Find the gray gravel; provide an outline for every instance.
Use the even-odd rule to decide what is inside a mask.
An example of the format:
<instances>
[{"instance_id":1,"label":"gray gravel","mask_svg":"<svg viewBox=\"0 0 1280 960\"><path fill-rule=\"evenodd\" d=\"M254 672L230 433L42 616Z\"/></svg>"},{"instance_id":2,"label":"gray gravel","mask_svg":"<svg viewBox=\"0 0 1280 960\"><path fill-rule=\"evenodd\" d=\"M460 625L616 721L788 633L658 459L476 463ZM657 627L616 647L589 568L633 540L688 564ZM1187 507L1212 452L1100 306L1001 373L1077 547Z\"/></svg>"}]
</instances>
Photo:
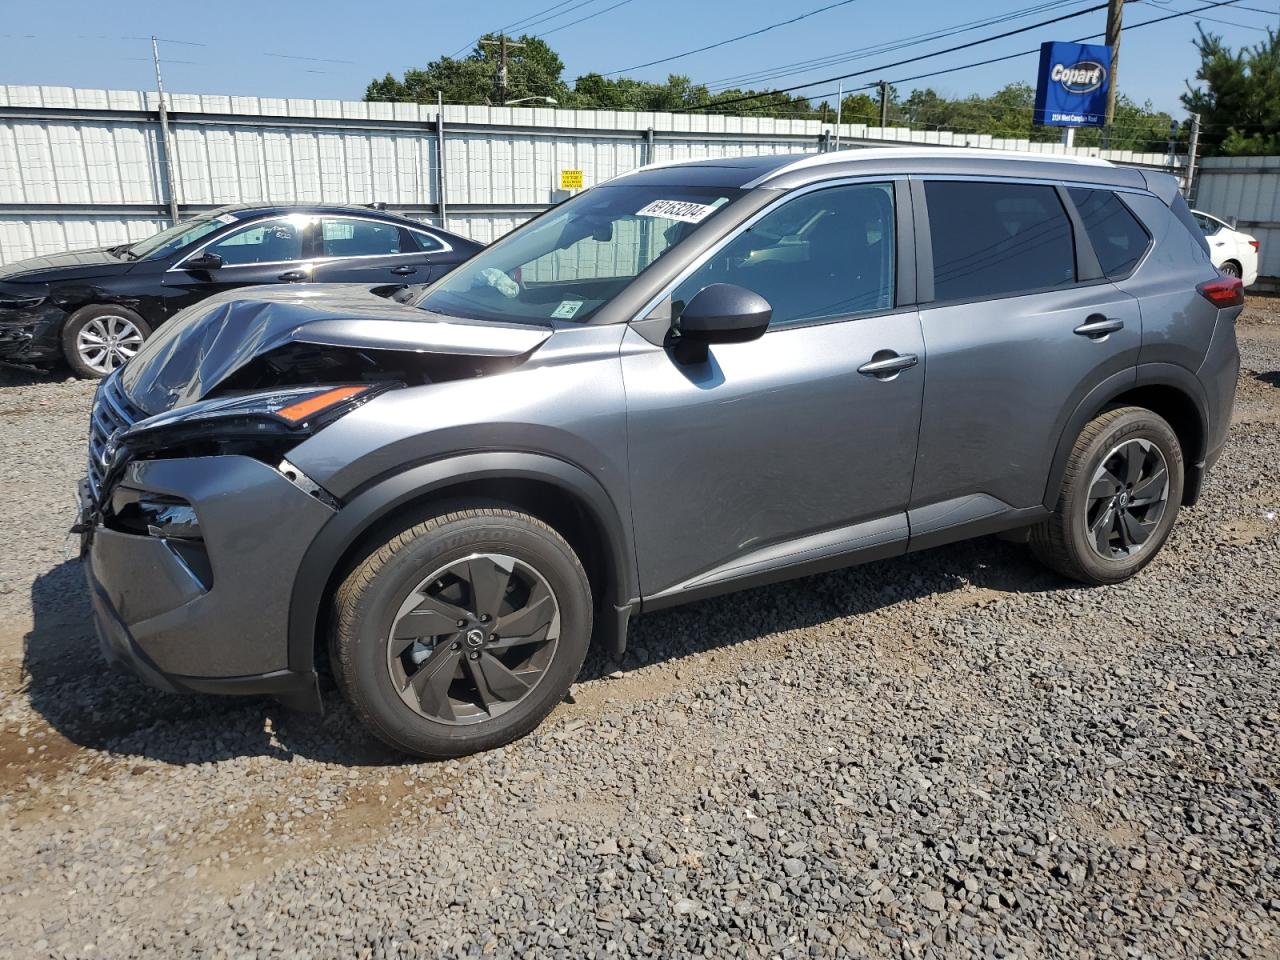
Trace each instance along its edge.
<instances>
[{"instance_id":1,"label":"gray gravel","mask_svg":"<svg viewBox=\"0 0 1280 960\"><path fill-rule=\"evenodd\" d=\"M699 604L638 621L626 663L592 661L572 700L526 741L465 761L407 766L372 743L333 694L324 721L289 714L269 702L167 698L99 665L75 561L63 561L62 542L82 455L88 387L0 372L0 734L0 955L75 957L741 956L746 957L1280 957L1280 474L1280 303L1253 299L1241 328L1244 365L1231 444L1197 508L1184 513L1163 556L1133 583L1112 588L1078 589L1037 568L1022 547L989 539Z\"/></svg>"}]
</instances>

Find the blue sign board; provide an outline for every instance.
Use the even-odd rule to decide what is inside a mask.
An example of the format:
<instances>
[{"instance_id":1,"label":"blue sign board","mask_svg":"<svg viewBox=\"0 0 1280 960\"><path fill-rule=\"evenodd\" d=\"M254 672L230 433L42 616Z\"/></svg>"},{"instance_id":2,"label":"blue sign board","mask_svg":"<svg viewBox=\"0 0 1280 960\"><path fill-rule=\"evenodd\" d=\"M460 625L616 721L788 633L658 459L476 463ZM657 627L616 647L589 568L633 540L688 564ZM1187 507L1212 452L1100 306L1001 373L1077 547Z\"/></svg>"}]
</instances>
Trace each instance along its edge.
<instances>
[{"instance_id":1,"label":"blue sign board","mask_svg":"<svg viewBox=\"0 0 1280 960\"><path fill-rule=\"evenodd\" d=\"M1111 56L1109 46L1066 42L1047 42L1042 45L1033 120L1036 125L1057 126L1104 126Z\"/></svg>"}]
</instances>

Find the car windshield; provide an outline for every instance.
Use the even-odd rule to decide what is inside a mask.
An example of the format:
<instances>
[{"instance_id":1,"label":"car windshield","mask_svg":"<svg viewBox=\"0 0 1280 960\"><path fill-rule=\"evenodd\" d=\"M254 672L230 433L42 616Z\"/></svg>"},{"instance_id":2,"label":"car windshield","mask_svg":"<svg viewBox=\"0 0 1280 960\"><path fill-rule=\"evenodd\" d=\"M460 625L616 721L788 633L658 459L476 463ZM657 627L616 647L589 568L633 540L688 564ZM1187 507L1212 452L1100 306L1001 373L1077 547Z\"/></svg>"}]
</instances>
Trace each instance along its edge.
<instances>
[{"instance_id":1,"label":"car windshield","mask_svg":"<svg viewBox=\"0 0 1280 960\"><path fill-rule=\"evenodd\" d=\"M159 259L174 253L236 220L234 215L210 213L177 224L150 237L129 246L123 250L131 259Z\"/></svg>"},{"instance_id":2,"label":"car windshield","mask_svg":"<svg viewBox=\"0 0 1280 960\"><path fill-rule=\"evenodd\" d=\"M598 186L560 205L463 264L427 290L417 304L422 309L462 318L522 323L550 324L555 319L584 322L657 260L697 230L743 191L725 188L619 184Z\"/></svg>"}]
</instances>

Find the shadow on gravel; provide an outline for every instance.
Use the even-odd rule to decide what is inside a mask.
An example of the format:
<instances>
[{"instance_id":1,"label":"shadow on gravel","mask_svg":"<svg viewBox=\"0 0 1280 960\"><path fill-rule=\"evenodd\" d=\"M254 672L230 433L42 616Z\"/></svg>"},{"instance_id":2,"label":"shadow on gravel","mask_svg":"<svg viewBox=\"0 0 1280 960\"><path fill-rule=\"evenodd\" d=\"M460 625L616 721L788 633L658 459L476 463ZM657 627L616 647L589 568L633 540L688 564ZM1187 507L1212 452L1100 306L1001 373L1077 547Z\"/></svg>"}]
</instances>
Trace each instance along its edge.
<instances>
[{"instance_id":1,"label":"shadow on gravel","mask_svg":"<svg viewBox=\"0 0 1280 960\"><path fill-rule=\"evenodd\" d=\"M64 380L68 377L69 371L65 367L59 366L51 370L44 370L0 361L0 388L27 386L37 384L52 383Z\"/></svg>"},{"instance_id":2,"label":"shadow on gravel","mask_svg":"<svg viewBox=\"0 0 1280 960\"><path fill-rule=\"evenodd\" d=\"M1036 564L1026 547L988 537L876 562L736 593L636 618L630 628L628 654L621 665L598 653L587 658L580 680L600 679L618 669L635 669L646 663L675 659L697 653L721 650L771 634L810 627L840 618L860 616L903 601L947 593L970 585L999 592L1045 592L1075 587Z\"/></svg>"},{"instance_id":3,"label":"shadow on gravel","mask_svg":"<svg viewBox=\"0 0 1280 960\"><path fill-rule=\"evenodd\" d=\"M292 713L270 700L173 695L149 688L125 669L109 666L99 653L80 562L70 559L34 581L31 599L35 625L24 642L25 692L34 710L73 745L123 756L135 756L173 764L203 763L248 756L266 756L288 761L294 756L346 766L380 766L407 762L368 735L335 690L326 692L324 718ZM764 636L867 613L889 605L970 585L1002 592L1050 591L1068 585L1039 568L1019 545L984 539L721 597L633 620L629 652L620 667L626 670L709 650L722 650ZM588 658L580 680L589 682L614 672L620 665L597 652Z\"/></svg>"},{"instance_id":4,"label":"shadow on gravel","mask_svg":"<svg viewBox=\"0 0 1280 960\"><path fill-rule=\"evenodd\" d=\"M246 756L268 756L287 761L294 756L347 766L375 766L404 763L404 759L368 736L335 690L327 692L324 718L291 712L270 699L178 695L151 689L125 668L108 664L100 654L80 561L68 560L36 579L31 590L33 627L24 640L23 668L26 696L34 710L59 734L78 747L176 764L204 763Z\"/></svg>"},{"instance_id":5,"label":"shadow on gravel","mask_svg":"<svg viewBox=\"0 0 1280 960\"><path fill-rule=\"evenodd\" d=\"M1267 384L1273 387L1280 387L1280 371L1270 371L1255 374L1255 378L1259 381Z\"/></svg>"}]
</instances>

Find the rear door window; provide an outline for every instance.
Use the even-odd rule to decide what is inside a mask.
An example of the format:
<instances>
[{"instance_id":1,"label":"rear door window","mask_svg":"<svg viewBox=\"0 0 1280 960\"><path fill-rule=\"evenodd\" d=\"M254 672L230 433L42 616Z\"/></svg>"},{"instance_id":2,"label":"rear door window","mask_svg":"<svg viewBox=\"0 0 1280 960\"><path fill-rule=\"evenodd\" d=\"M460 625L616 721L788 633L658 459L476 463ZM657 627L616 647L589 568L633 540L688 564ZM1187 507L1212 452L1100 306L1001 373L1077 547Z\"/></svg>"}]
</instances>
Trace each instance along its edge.
<instances>
[{"instance_id":1,"label":"rear door window","mask_svg":"<svg viewBox=\"0 0 1280 960\"><path fill-rule=\"evenodd\" d=\"M1071 223L1053 185L971 181L926 181L925 186L933 256L935 300L990 299L1071 285L1075 280L1074 245Z\"/></svg>"},{"instance_id":2,"label":"rear door window","mask_svg":"<svg viewBox=\"0 0 1280 960\"><path fill-rule=\"evenodd\" d=\"M1138 220L1113 191L1079 188L1070 188L1069 193L1083 224L1104 275L1112 280L1129 274L1145 253L1150 243L1150 238Z\"/></svg>"},{"instance_id":3,"label":"rear door window","mask_svg":"<svg viewBox=\"0 0 1280 960\"><path fill-rule=\"evenodd\" d=\"M321 256L330 257L388 256L406 252L402 247L401 229L394 224L340 217L324 217L321 223Z\"/></svg>"}]
</instances>

